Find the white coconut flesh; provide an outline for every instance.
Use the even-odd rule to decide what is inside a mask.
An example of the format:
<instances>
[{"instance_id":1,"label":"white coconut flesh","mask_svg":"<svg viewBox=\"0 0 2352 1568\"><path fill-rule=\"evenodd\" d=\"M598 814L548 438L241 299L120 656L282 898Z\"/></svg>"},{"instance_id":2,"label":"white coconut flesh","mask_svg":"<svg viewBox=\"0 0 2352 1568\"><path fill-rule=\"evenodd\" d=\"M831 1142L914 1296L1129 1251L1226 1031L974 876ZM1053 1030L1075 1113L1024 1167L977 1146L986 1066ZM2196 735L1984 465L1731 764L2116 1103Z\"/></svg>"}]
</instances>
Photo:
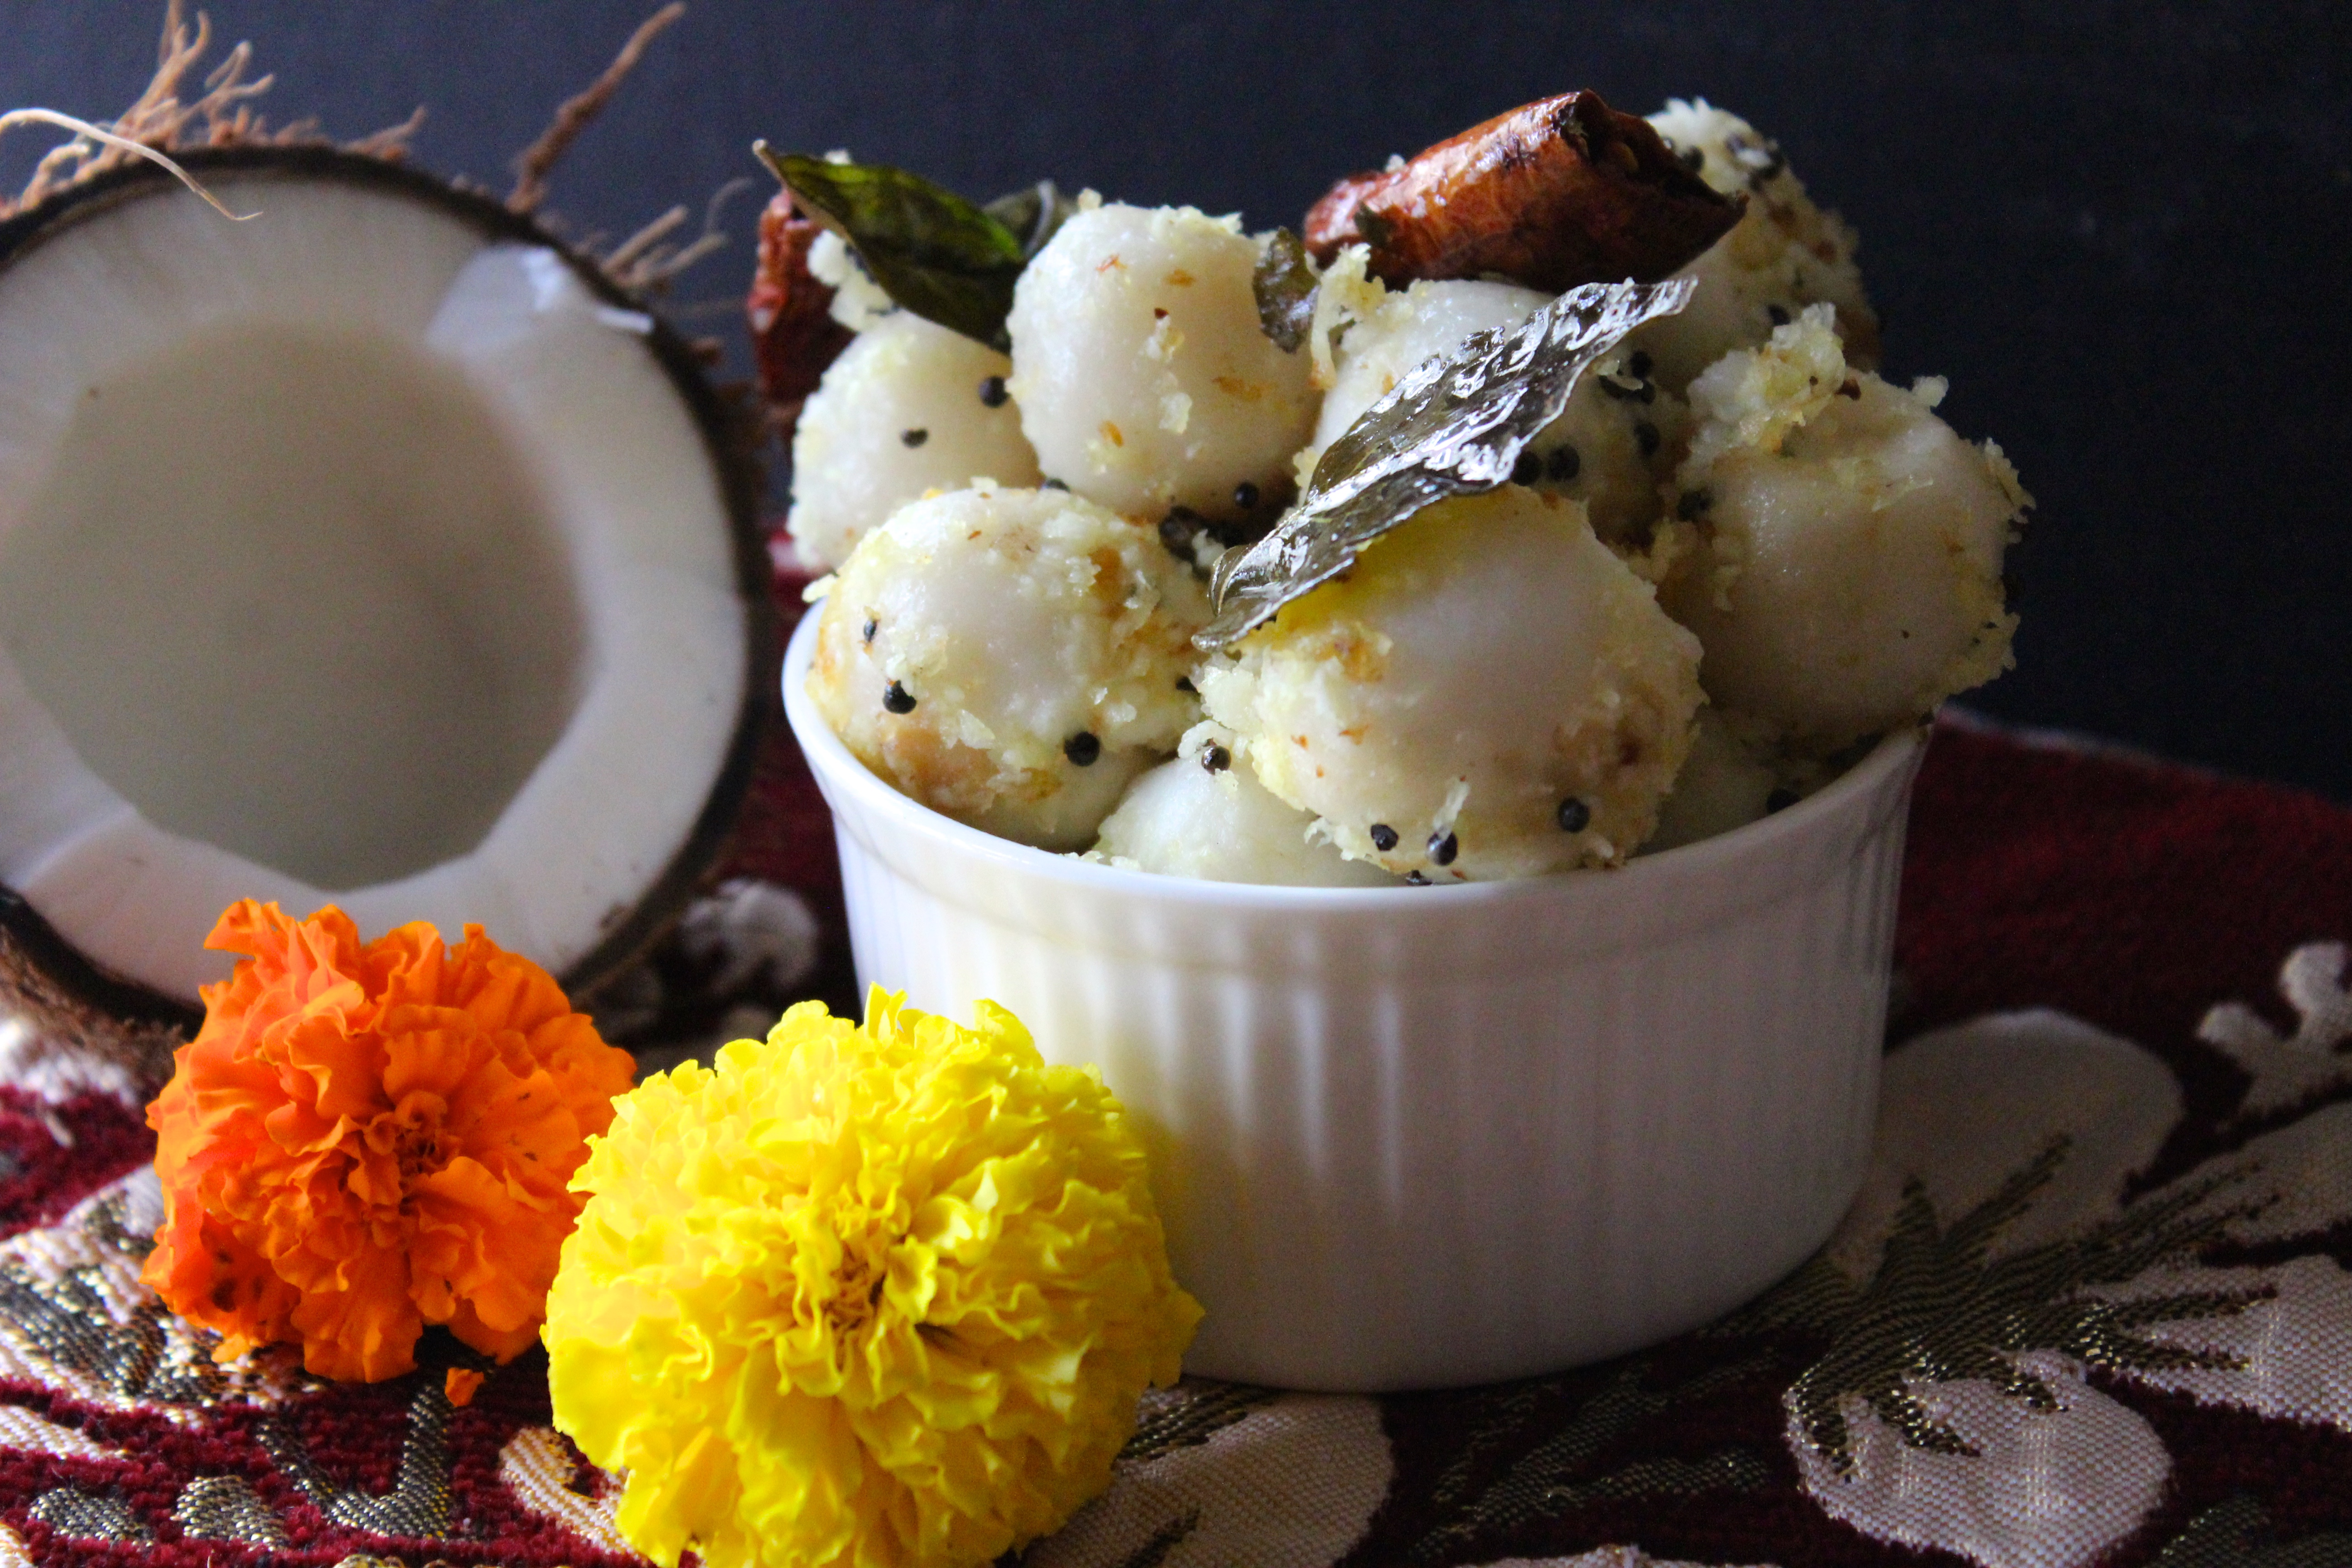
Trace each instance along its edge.
<instances>
[{"instance_id":1,"label":"white coconut flesh","mask_svg":"<svg viewBox=\"0 0 2352 1568\"><path fill-rule=\"evenodd\" d=\"M0 876L95 963L168 994L189 998L232 962L200 946L224 906L246 896L277 900L293 913L339 902L368 935L420 918L454 935L465 923L562 973L635 909L692 836L741 721L750 632L725 492L701 428L648 342L648 320L602 302L551 248L495 238L439 205L377 185L253 173L210 174L209 187L252 221L231 224L186 192L153 190L59 225L0 272Z\"/></svg>"}]
</instances>

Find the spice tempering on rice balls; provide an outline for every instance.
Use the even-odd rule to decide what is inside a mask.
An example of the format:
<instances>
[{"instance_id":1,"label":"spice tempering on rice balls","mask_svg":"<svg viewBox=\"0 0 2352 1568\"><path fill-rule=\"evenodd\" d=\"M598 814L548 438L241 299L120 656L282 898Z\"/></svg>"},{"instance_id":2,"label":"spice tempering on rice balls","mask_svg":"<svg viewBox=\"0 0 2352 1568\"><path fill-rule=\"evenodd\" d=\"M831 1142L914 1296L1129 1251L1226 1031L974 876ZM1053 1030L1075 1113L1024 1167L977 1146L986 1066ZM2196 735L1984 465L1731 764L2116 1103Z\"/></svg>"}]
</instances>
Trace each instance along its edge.
<instances>
[{"instance_id":1,"label":"spice tempering on rice balls","mask_svg":"<svg viewBox=\"0 0 2352 1568\"><path fill-rule=\"evenodd\" d=\"M1295 452L1309 439L1317 409L1308 353L1278 347L1261 328L1253 280L1261 244L1240 232L1238 218L1212 218L1192 208L1145 208L1108 203L1072 216L1021 274L1007 324L1012 342L1011 393L1044 469L1088 499L1127 514L1157 516L1181 506L1213 517L1229 512L1240 485L1278 491Z\"/></svg>"},{"instance_id":2,"label":"spice tempering on rice balls","mask_svg":"<svg viewBox=\"0 0 2352 1568\"><path fill-rule=\"evenodd\" d=\"M787 526L803 561L814 569L835 568L847 559L857 540L906 503L934 489L961 489L982 476L1010 486L1034 486L1043 476L1013 408L1001 396L991 402L981 389L992 380L1000 388L1011 367L1006 355L903 310L884 315L858 332L829 367L803 408L793 441L793 489Z\"/></svg>"},{"instance_id":3,"label":"spice tempering on rice balls","mask_svg":"<svg viewBox=\"0 0 2352 1568\"><path fill-rule=\"evenodd\" d=\"M1662 591L1667 605L1704 645L1703 679L1715 703L1803 748L1821 752L1924 716L1946 697L1985 682L2008 668L2016 617L2004 605L2002 555L2030 500L1997 445L1970 446L1932 412L1945 388L1931 379L1908 391L1847 367L1828 305L1814 305L1759 349L1730 353L1694 382L1690 395L1700 421L1676 481L1699 527L1699 544Z\"/></svg>"},{"instance_id":4,"label":"spice tempering on rice balls","mask_svg":"<svg viewBox=\"0 0 2352 1568\"><path fill-rule=\"evenodd\" d=\"M1494 491L1441 501L1369 546L1352 572L1314 590L1196 675L1210 716L1236 735L1235 748L1276 796L1319 816L1342 851L1400 876L1416 870L1432 879L1496 879L1620 862L1647 837L1689 743L1692 717L1700 701L1697 642L1660 610L1652 589L1596 539L1578 503L1508 484ZM1562 804L1573 798L1583 809L1564 826Z\"/></svg>"},{"instance_id":5,"label":"spice tempering on rice balls","mask_svg":"<svg viewBox=\"0 0 2352 1568\"><path fill-rule=\"evenodd\" d=\"M1143 871L1221 881L1307 887L1373 887L1395 885L1395 879L1366 862L1348 860L1317 828L1313 816L1275 797L1258 783L1245 763L1234 763L1223 742L1203 735L1197 746L1189 740L1179 756L1139 776L1102 827L1094 855L1113 864Z\"/></svg>"},{"instance_id":6,"label":"spice tempering on rice balls","mask_svg":"<svg viewBox=\"0 0 2352 1568\"><path fill-rule=\"evenodd\" d=\"M1654 355L1661 383L1677 392L1727 352L1757 344L1814 302L1830 304L1852 363L1865 369L1877 364L1880 329L1854 258L1859 238L1838 216L1814 204L1777 145L1745 121L1702 100L1671 101L1648 121L1685 160L1696 157L1700 176L1719 192L1747 194L1748 209L1734 228L1675 275L1697 281L1697 293L1683 312L1649 323L1630 341Z\"/></svg>"},{"instance_id":7,"label":"spice tempering on rice balls","mask_svg":"<svg viewBox=\"0 0 2352 1568\"><path fill-rule=\"evenodd\" d=\"M809 688L851 751L904 794L986 832L1160 874L1309 886L1500 879L1601 867L1738 829L1829 783L1870 740L2007 668L2016 617L2004 603L2003 556L2031 500L1997 446L1968 444L1936 415L1941 382L1895 387L1874 374L1879 336L1846 225L1813 202L1774 142L1706 100L1675 100L1643 121L1581 92L1541 100L1329 189L1299 234L1245 235L1238 217L1060 197L1048 183L982 208L902 171L867 167L828 186L816 160L772 159L787 180L824 188L835 226L807 244L806 272L856 338L800 413L792 533L812 563L839 563ZM1672 273L1688 290L1617 282Z\"/></svg>"},{"instance_id":8,"label":"spice tempering on rice balls","mask_svg":"<svg viewBox=\"0 0 2352 1568\"><path fill-rule=\"evenodd\" d=\"M903 793L961 822L1018 841L1057 851L1086 848L1129 780L1169 752L1200 715L1196 699L1177 684L1191 665L1190 637L1207 620L1206 596L1193 574L1162 550L1154 531L1066 492L982 485L920 500L901 509L858 543L827 595L807 689L851 752Z\"/></svg>"}]
</instances>

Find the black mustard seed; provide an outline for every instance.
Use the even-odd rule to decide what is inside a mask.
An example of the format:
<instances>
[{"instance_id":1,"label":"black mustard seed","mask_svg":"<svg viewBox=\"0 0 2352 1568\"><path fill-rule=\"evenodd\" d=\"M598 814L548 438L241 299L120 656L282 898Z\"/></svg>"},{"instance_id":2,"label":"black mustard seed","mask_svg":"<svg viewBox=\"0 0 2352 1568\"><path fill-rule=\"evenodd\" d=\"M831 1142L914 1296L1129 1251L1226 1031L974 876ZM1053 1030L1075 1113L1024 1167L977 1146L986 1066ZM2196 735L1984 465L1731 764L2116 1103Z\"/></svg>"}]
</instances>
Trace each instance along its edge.
<instances>
[{"instance_id":1,"label":"black mustard seed","mask_svg":"<svg viewBox=\"0 0 2352 1568\"><path fill-rule=\"evenodd\" d=\"M1563 445L1550 452L1548 461L1548 476L1553 482L1563 482L1574 479L1580 471L1580 456L1572 445Z\"/></svg>"},{"instance_id":2,"label":"black mustard seed","mask_svg":"<svg viewBox=\"0 0 2352 1568\"><path fill-rule=\"evenodd\" d=\"M1231 756L1227 748L1221 744L1213 743L1201 753L1201 764L1205 771L1213 775L1226 771L1231 765Z\"/></svg>"},{"instance_id":3,"label":"black mustard seed","mask_svg":"<svg viewBox=\"0 0 2352 1568\"><path fill-rule=\"evenodd\" d=\"M1577 797L1570 797L1563 800L1558 809L1557 819L1561 829L1571 834L1581 832L1590 825L1591 814L1588 804Z\"/></svg>"},{"instance_id":4,"label":"black mustard seed","mask_svg":"<svg viewBox=\"0 0 2352 1568\"><path fill-rule=\"evenodd\" d=\"M903 715L911 712L917 705L917 699L906 689L901 682L893 680L887 689L883 698L883 705L887 710L894 714Z\"/></svg>"},{"instance_id":5,"label":"black mustard seed","mask_svg":"<svg viewBox=\"0 0 2352 1568\"><path fill-rule=\"evenodd\" d=\"M1451 865L1458 855L1458 837L1450 830L1440 830L1432 833L1427 845L1429 857L1435 865L1442 867Z\"/></svg>"},{"instance_id":6,"label":"black mustard seed","mask_svg":"<svg viewBox=\"0 0 2352 1568\"><path fill-rule=\"evenodd\" d=\"M1234 504L1244 511L1254 510L1260 500L1260 489L1254 482L1243 481L1236 485L1234 493Z\"/></svg>"},{"instance_id":7,"label":"black mustard seed","mask_svg":"<svg viewBox=\"0 0 2352 1568\"><path fill-rule=\"evenodd\" d=\"M1097 761L1101 753L1101 742L1093 732L1081 731L1066 738L1063 748L1066 758L1076 766L1087 768Z\"/></svg>"},{"instance_id":8,"label":"black mustard seed","mask_svg":"<svg viewBox=\"0 0 2352 1568\"><path fill-rule=\"evenodd\" d=\"M1370 827L1369 836L1376 849L1384 853L1393 849L1398 842L1399 837L1394 829L1388 825L1376 823Z\"/></svg>"},{"instance_id":9,"label":"black mustard seed","mask_svg":"<svg viewBox=\"0 0 2352 1568\"><path fill-rule=\"evenodd\" d=\"M928 428L914 427L903 430L900 437L902 444L909 448L919 447L927 442L929 436Z\"/></svg>"},{"instance_id":10,"label":"black mustard seed","mask_svg":"<svg viewBox=\"0 0 2352 1568\"><path fill-rule=\"evenodd\" d=\"M980 401L986 406L992 408L1001 407L1008 401L1009 394L1005 379L1000 375L991 375L979 382L978 394Z\"/></svg>"},{"instance_id":11,"label":"black mustard seed","mask_svg":"<svg viewBox=\"0 0 2352 1568\"><path fill-rule=\"evenodd\" d=\"M1544 467L1542 459L1534 452L1523 452L1516 462L1511 477L1511 482L1519 485L1531 485L1543 476Z\"/></svg>"}]
</instances>

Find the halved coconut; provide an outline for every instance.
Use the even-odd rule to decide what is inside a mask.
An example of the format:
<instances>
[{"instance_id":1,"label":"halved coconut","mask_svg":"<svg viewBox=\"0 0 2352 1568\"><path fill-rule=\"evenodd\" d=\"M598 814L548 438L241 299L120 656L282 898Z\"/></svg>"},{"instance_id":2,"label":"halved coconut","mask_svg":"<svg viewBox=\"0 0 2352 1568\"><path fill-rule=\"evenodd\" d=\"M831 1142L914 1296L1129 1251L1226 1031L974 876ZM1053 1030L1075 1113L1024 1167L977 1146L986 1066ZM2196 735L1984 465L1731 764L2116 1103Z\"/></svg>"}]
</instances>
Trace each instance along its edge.
<instances>
[{"instance_id":1,"label":"halved coconut","mask_svg":"<svg viewBox=\"0 0 2352 1568\"><path fill-rule=\"evenodd\" d=\"M197 153L183 161L228 207L261 216L235 224L149 166L120 170L0 226L0 984L20 1005L143 1026L193 1019L199 984L226 975L231 960L200 946L225 905L252 896L302 912L336 901L369 933L423 918L452 935L468 921L587 991L656 937L715 857L747 781L772 650L753 475L688 345L525 216L402 166L322 147Z\"/></svg>"}]
</instances>

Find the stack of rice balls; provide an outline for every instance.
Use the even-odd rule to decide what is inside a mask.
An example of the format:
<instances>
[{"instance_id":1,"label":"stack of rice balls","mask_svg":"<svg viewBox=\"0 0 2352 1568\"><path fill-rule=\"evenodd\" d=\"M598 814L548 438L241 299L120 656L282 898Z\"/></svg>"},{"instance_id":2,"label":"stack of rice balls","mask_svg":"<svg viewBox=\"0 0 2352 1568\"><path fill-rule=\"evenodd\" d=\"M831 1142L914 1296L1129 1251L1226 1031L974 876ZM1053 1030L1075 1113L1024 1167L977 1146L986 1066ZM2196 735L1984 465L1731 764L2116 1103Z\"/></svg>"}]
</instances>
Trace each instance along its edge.
<instances>
[{"instance_id":1,"label":"stack of rice balls","mask_svg":"<svg viewBox=\"0 0 2352 1568\"><path fill-rule=\"evenodd\" d=\"M2001 562L2031 501L1996 445L1968 443L1937 415L1941 381L1894 385L1876 375L1877 331L1845 225L1814 205L1773 144L1732 113L1677 100L1647 121L1684 169L1743 205L1725 233L1675 272L1696 285L1685 310L1645 323L1594 363L1505 485L1434 503L1368 545L1356 563L1229 647L1202 651L1215 559L1265 533L1303 489L1323 451L1417 365L1531 316L1554 292L1486 276L1384 279L1363 245L1342 245L1318 266L1312 330L1288 349L1263 323L1254 279L1272 238L1190 208L1140 208L1087 196L1020 272L1007 323L1010 354L894 307L829 235L810 260L853 337L804 405L794 437L791 537L827 581L808 693L845 745L879 777L939 812L1003 838L1151 872L1229 881L1362 887L1519 878L1608 866L1741 826L1819 788L1879 738L2007 668L2015 617L2005 606Z\"/></svg>"}]
</instances>

